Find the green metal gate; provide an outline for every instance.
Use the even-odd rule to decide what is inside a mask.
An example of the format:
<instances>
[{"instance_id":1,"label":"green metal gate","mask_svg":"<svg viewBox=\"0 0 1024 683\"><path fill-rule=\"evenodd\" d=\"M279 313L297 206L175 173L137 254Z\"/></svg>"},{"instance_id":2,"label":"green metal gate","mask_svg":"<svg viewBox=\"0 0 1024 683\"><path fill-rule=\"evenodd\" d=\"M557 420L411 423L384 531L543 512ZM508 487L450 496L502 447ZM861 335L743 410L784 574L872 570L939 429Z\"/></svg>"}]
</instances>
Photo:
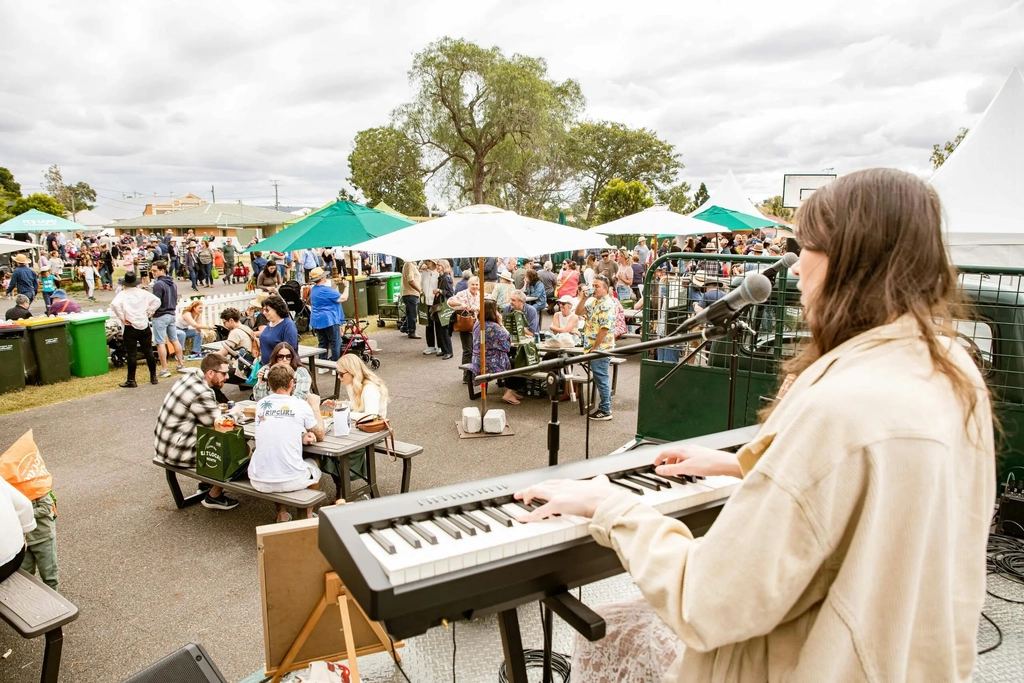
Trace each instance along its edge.
<instances>
[{"instance_id":1,"label":"green metal gate","mask_svg":"<svg viewBox=\"0 0 1024 683\"><path fill-rule=\"evenodd\" d=\"M678 365L697 344L647 352L641 359L637 438L661 441L677 440L726 430L730 360L735 353L737 369L734 406L736 427L757 423L757 412L776 394L782 363L795 355L799 343L808 336L795 278L783 270L775 279L772 296L766 304L749 308L742 317L749 329L734 340L713 341L676 371L660 389L654 385ZM958 339L974 358L991 388L996 416L1000 478L1011 466L1024 466L1024 270L965 266L959 268L959 292L967 305L957 321ZM728 280L741 271L764 270L778 259L773 258L711 254L668 254L656 260L645 277L642 339L656 339L671 334L681 321L692 315L699 295L688 276L680 274L680 269L702 270L711 278L721 273L728 289Z\"/></svg>"}]
</instances>

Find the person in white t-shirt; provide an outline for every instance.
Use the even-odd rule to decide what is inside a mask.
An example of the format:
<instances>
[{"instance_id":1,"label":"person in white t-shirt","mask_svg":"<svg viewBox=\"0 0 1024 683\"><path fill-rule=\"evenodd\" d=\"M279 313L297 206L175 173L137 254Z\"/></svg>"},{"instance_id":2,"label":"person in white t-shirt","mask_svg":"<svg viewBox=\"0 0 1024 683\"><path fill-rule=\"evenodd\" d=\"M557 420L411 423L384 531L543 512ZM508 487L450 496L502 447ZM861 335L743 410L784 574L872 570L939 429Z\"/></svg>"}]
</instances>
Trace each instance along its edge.
<instances>
[{"instance_id":1,"label":"person in white t-shirt","mask_svg":"<svg viewBox=\"0 0 1024 683\"><path fill-rule=\"evenodd\" d=\"M256 446L248 467L250 481L256 490L266 493L296 491L305 488L318 489L321 472L314 459L303 459L303 445L323 440L325 431L319 408L319 397L311 394L304 401L291 396L294 385L294 373L290 366L277 363L267 374L267 382L271 393L257 403L255 420ZM287 521L291 519L284 505L277 504L277 521Z\"/></svg>"}]
</instances>

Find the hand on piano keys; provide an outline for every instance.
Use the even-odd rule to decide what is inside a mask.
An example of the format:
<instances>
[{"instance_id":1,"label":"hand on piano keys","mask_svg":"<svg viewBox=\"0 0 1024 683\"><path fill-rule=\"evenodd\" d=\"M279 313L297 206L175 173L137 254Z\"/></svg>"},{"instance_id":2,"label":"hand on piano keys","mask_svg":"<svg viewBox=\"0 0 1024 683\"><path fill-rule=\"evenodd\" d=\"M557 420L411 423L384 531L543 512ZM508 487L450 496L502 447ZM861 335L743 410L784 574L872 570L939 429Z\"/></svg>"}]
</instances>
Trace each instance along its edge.
<instances>
[{"instance_id":1,"label":"hand on piano keys","mask_svg":"<svg viewBox=\"0 0 1024 683\"><path fill-rule=\"evenodd\" d=\"M684 444L675 448L663 450L654 460L655 474L663 476L730 476L740 478L742 474L738 459L736 454L692 444Z\"/></svg>"},{"instance_id":2,"label":"hand on piano keys","mask_svg":"<svg viewBox=\"0 0 1024 683\"><path fill-rule=\"evenodd\" d=\"M555 515L573 515L590 519L602 502L615 493L622 490L611 484L608 476L600 475L589 480L549 480L515 493L514 498L530 505L536 498L546 502L529 513L519 517L519 522L536 522Z\"/></svg>"}]
</instances>

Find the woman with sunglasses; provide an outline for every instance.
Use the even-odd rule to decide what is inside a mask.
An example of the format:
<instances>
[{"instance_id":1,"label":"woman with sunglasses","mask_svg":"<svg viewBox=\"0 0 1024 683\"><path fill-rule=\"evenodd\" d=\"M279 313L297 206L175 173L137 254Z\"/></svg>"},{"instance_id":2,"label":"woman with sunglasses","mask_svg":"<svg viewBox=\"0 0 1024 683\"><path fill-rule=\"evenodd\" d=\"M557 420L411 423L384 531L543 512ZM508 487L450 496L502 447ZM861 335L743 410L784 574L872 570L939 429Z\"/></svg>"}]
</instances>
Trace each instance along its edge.
<instances>
[{"instance_id":1,"label":"woman with sunglasses","mask_svg":"<svg viewBox=\"0 0 1024 683\"><path fill-rule=\"evenodd\" d=\"M305 400L310 393L312 384L312 379L308 371L301 363L296 349L286 342L282 342L274 346L270 354L267 364L262 367L257 374L258 381L253 390L253 400L258 401L270 394L266 379L267 374L270 368L277 364L287 364L292 368L294 375L294 390L292 395L298 399Z\"/></svg>"},{"instance_id":2,"label":"woman with sunglasses","mask_svg":"<svg viewBox=\"0 0 1024 683\"><path fill-rule=\"evenodd\" d=\"M337 362L336 366L339 378L346 391L351 410L350 417L353 421L369 415L379 415L386 418L389 399L389 392L382 379L375 373L355 354L344 354ZM321 404L332 411L335 407L336 401L328 399Z\"/></svg>"}]
</instances>

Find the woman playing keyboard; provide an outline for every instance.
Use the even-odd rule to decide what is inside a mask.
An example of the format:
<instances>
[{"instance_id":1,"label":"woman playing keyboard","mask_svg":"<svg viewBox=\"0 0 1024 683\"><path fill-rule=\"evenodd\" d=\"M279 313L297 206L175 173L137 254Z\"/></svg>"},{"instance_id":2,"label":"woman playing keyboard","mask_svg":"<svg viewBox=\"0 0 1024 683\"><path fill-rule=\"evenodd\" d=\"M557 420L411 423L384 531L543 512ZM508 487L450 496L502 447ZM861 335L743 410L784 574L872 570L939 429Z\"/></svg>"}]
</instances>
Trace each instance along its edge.
<instances>
[{"instance_id":1,"label":"woman playing keyboard","mask_svg":"<svg viewBox=\"0 0 1024 683\"><path fill-rule=\"evenodd\" d=\"M667 680L672 681L967 681L971 676L985 588L984 554L995 491L995 468L990 399L980 372L956 339L952 311L956 280L942 241L940 204L936 191L915 176L886 168L848 174L812 194L796 216L801 258L795 268L812 339L783 371L796 379L773 407L756 438L735 455L696 447L664 452L656 459L657 474L730 475L743 478L710 531L696 540L684 524L645 506L636 496L601 480L548 482L516 493L517 499L549 501L524 518L534 522L556 513L591 517L590 532L600 544L613 548L643 594L645 602L604 607L609 635L595 643L580 642L573 660L573 681Z\"/></svg>"}]
</instances>

